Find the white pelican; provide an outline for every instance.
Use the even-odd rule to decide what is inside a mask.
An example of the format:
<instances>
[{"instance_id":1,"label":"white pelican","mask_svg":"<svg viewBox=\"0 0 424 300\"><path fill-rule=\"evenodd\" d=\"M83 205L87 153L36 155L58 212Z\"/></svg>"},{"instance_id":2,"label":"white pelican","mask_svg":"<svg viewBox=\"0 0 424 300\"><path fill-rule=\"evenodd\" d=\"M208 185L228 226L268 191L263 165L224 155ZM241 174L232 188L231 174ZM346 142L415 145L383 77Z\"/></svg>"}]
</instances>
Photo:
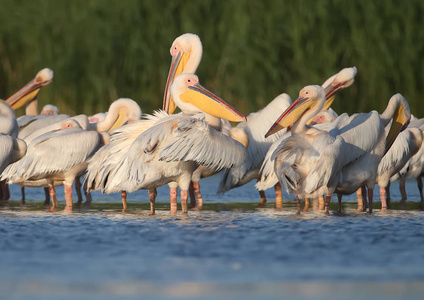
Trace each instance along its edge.
<instances>
[{"instance_id":1,"label":"white pelican","mask_svg":"<svg viewBox=\"0 0 424 300\"><path fill-rule=\"evenodd\" d=\"M66 210L72 210L72 185L76 177L81 176L85 169L87 160L100 146L102 142L101 135L93 131L86 131L82 129L77 121L71 119L63 122L60 130L52 131L45 133L31 141L28 146L26 155L20 160L11 166L11 170L2 176L7 178L10 183L20 183L29 180L35 180L46 179L51 187L55 181L64 182L65 188ZM53 204L52 208L56 207L56 199L52 196Z\"/></svg>"},{"instance_id":2,"label":"white pelican","mask_svg":"<svg viewBox=\"0 0 424 300\"><path fill-rule=\"evenodd\" d=\"M339 127L343 138L351 147L348 153L360 155L356 160L348 164L344 165L341 178L336 190L339 195L339 210L341 203L341 195L351 194L356 191L363 186L368 187L368 194L370 205L369 212L372 213L373 190L377 177L379 165L383 157L389 150L398 135L408 124L410 117L410 112L408 103L401 94L396 94L390 98L386 109L381 115L376 112L354 114L350 117L342 115L339 119ZM390 128L386 134L385 128L391 122Z\"/></svg>"},{"instance_id":3,"label":"white pelican","mask_svg":"<svg viewBox=\"0 0 424 300\"><path fill-rule=\"evenodd\" d=\"M332 193L338 188L353 189L350 185L339 186L341 182L346 183L347 176L351 173L342 173L349 166L353 166L359 161L366 161L365 156L372 152L377 156L379 151L384 153L385 145L383 137L383 147L378 146L385 127L395 114L386 144L390 145L393 140L404 125L404 106L392 106L390 100L389 107L381 116L376 111L366 114L358 114L348 118L345 114L338 118L335 122L319 124L314 127L307 126L306 122L318 113L324 105L325 97L323 89L317 86L310 86L301 90L299 97L282 115L270 130L268 134L272 134L276 130L278 125L285 127L294 123L292 130L292 136L283 141L273 154L275 158L275 171L280 181L289 193L297 195L298 211L300 211L300 198L309 198L324 194L326 194L325 211L327 215ZM401 104L403 97L393 97L396 104Z\"/></svg>"},{"instance_id":4,"label":"white pelican","mask_svg":"<svg viewBox=\"0 0 424 300\"><path fill-rule=\"evenodd\" d=\"M163 118L152 127L140 134L132 144L119 166L109 175L108 184L130 192L140 189L150 189L149 197L151 202L151 214L154 214L155 193L154 189L165 184L169 184L171 189L171 214L177 214L177 186L181 188L181 202L183 215L187 213L187 205L188 191L193 171L200 165L205 165L212 168L220 168L240 164L246 157L246 148L238 142L213 129L221 125L219 118L237 122L245 120L244 116L231 106L199 84L197 75L191 74L183 74L176 77L171 87L171 93L175 103L185 114L171 115Z\"/></svg>"},{"instance_id":5,"label":"white pelican","mask_svg":"<svg viewBox=\"0 0 424 300\"><path fill-rule=\"evenodd\" d=\"M418 127L409 127L398 135L390 148L381 160L378 166L377 176L376 180L380 188L381 211L385 211L388 208L386 194L386 189L388 188L391 178L395 175L401 176L402 171L407 163L409 162L408 166L412 168L414 162L410 162L411 158L419 151L423 143L423 133ZM416 168L411 174L413 177L416 173L418 177L422 171L422 165ZM403 171L404 172L402 180L404 182L408 168ZM402 198L401 205L404 204L406 196L402 193ZM416 160L420 160L419 156ZM399 188L402 188L401 183ZM404 190L400 191L404 193Z\"/></svg>"},{"instance_id":6,"label":"white pelican","mask_svg":"<svg viewBox=\"0 0 424 300\"><path fill-rule=\"evenodd\" d=\"M37 73L34 79L33 79L17 92L8 98L6 101L12 108L16 110L26 104L26 115L39 115L37 97L39 92L42 87L47 85L51 83L53 79L53 70L46 68Z\"/></svg>"},{"instance_id":7,"label":"white pelican","mask_svg":"<svg viewBox=\"0 0 424 300\"><path fill-rule=\"evenodd\" d=\"M28 186L34 186L38 184L41 186L48 184L53 202L53 209L57 202L55 198L54 185L65 184L65 195L67 203L66 208L68 210L72 208L72 189L69 185L73 183L76 178L84 174L86 170L88 157L90 158L100 146L104 145L105 135L99 133L119 127L126 122L139 119L141 115L141 111L137 103L130 99L122 98L113 102L109 109L107 118L102 122L94 124L89 124L87 116L83 115L77 116L61 122L50 125L35 132L26 138L28 142L28 151L25 160L10 166L3 176L8 179L10 183L21 183L26 184L29 180ZM64 151L62 161L53 161L61 156L60 151ZM64 131L58 130L68 128L73 127L73 131ZM51 159L50 166L46 163ZM84 123L84 129L79 125ZM65 151L62 147L68 147ZM57 148L53 147L57 144ZM51 155L46 155L51 152Z\"/></svg>"},{"instance_id":8,"label":"white pelican","mask_svg":"<svg viewBox=\"0 0 424 300\"><path fill-rule=\"evenodd\" d=\"M422 143L418 150L408 161L400 171L390 178L390 182L391 181L399 180L399 187L402 198L401 197L400 208L404 208L407 197L405 187L405 181L410 178L415 178L417 182L419 192L421 201L420 206L421 209L424 209L423 185L421 177L423 173L424 169L424 143ZM416 126L422 131L424 130L424 127L422 123L423 119L416 121L411 121L411 122L408 128ZM409 146L415 147L419 145L419 141L415 139ZM389 191L390 193L389 187L386 189L387 193L387 203L389 200ZM411 116L411 120L413 119Z\"/></svg>"},{"instance_id":9,"label":"white pelican","mask_svg":"<svg viewBox=\"0 0 424 300\"><path fill-rule=\"evenodd\" d=\"M111 193L120 191L114 186L110 186L107 181L110 172L114 170L128 150L132 143L137 137L140 134L159 120L175 111L176 107L170 92L170 87L176 77L182 73L195 73L201 60L203 51L200 39L196 34L186 33L174 39L170 49L172 60L166 83L163 102L163 109L166 113L158 112L153 116L149 116L144 120L123 126L119 130L113 131L113 135L110 141L110 144L101 149L90 160L86 181L89 190L100 190L104 193ZM127 209L126 199L127 195L127 191L121 191L121 195L123 204L123 211ZM156 190L149 190L150 199L156 194Z\"/></svg>"},{"instance_id":10,"label":"white pelican","mask_svg":"<svg viewBox=\"0 0 424 300\"><path fill-rule=\"evenodd\" d=\"M18 160L25 155L26 151L26 143L21 140L16 138L18 133L18 127L15 114L12 108L2 100L0 100L0 176L5 168L12 163ZM8 200L9 196L9 192L3 180L0 183L0 199Z\"/></svg>"},{"instance_id":11,"label":"white pelican","mask_svg":"<svg viewBox=\"0 0 424 300\"><path fill-rule=\"evenodd\" d=\"M261 205L263 206L266 200L263 191L274 186L276 190L276 208L281 210L282 204L282 198L281 187L278 181L278 179L274 171L274 160L271 158L274 151L283 140L291 135L283 130L281 135L276 139L274 139L273 144L267 144L266 153L261 158L260 165L255 165L258 181L255 186L261 193ZM322 86L326 92L326 101L323 108L326 111L321 112L311 120L311 125L331 121L333 121L337 116L334 111L327 112L338 93L342 90L350 86L354 83L354 79L357 73L356 67L352 67L348 68L345 68L340 71L326 80ZM261 139L257 139L262 145ZM286 109L288 106L282 108Z\"/></svg>"}]
</instances>

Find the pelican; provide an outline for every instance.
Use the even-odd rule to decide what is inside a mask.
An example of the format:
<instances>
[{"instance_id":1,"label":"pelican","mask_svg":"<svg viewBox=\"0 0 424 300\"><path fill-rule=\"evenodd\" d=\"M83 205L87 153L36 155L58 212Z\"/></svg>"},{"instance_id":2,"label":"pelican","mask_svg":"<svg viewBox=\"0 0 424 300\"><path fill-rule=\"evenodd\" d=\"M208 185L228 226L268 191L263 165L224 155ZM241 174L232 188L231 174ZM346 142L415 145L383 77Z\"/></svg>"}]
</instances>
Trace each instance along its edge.
<instances>
[{"instance_id":1,"label":"pelican","mask_svg":"<svg viewBox=\"0 0 424 300\"><path fill-rule=\"evenodd\" d=\"M400 204L400 208L404 208L407 197L405 186L405 181L410 178L414 178L416 179L421 200L420 205L422 211L424 208L423 185L421 177L423 173L424 167L424 143L422 143L418 150L408 161L400 171L390 178L390 182L391 181L399 180L399 187L402 198ZM416 139L412 139L409 147L416 147L419 145L419 141ZM414 124L414 122L411 122L410 127L415 126L419 126L419 129L423 132L424 128L423 124ZM387 196L389 196L389 186L387 189ZM387 201L390 199L387 197Z\"/></svg>"},{"instance_id":2,"label":"pelican","mask_svg":"<svg viewBox=\"0 0 424 300\"><path fill-rule=\"evenodd\" d=\"M261 206L263 206L266 200L263 191L274 186L276 190L276 208L281 210L282 204L281 186L278 182L278 179L274 171L274 160L271 160L272 154L282 141L291 135L290 133L285 133L285 130L280 130L284 134L277 135L277 139L274 139L273 144L268 144L265 153L261 158L260 165L256 164L255 170L258 181L255 186L262 193L263 197L261 197ZM345 68L340 71L326 80L322 86L326 92L326 101L322 111L310 121L311 125L331 121L335 119L338 115L332 110L328 111L337 94L342 90L350 86L354 83L354 79L357 73L356 67L352 67L348 68ZM285 109L289 106L283 107L281 108Z\"/></svg>"},{"instance_id":3,"label":"pelican","mask_svg":"<svg viewBox=\"0 0 424 300\"><path fill-rule=\"evenodd\" d=\"M5 101L15 110L26 104L26 115L38 115L38 106L37 97L42 87L47 85L51 83L53 79L53 70L46 68L38 72L36 76L22 88L14 94Z\"/></svg>"},{"instance_id":4,"label":"pelican","mask_svg":"<svg viewBox=\"0 0 424 300\"><path fill-rule=\"evenodd\" d=\"M404 181L407 177L408 167L411 169L410 176L414 176L416 177L420 175L422 171L422 164L417 166L415 169L413 164L421 159L420 157L414 157L417 152L422 148L423 140L423 134L420 128L414 127L409 127L398 135L390 148L384 156L378 166L377 176L376 180L380 188L381 211L386 211L388 207L386 191L393 176L400 177L402 176L403 186L403 191L401 183L400 185L402 196L401 207L404 203L406 199L404 192ZM413 157L415 161L410 161ZM405 165L407 166L405 170Z\"/></svg>"},{"instance_id":5,"label":"pelican","mask_svg":"<svg viewBox=\"0 0 424 300\"><path fill-rule=\"evenodd\" d=\"M151 116L146 116L145 120L135 122L122 127L115 131L111 131L112 135L110 140L110 144L99 150L90 160L86 181L89 190L100 190L104 193L111 193L120 191L115 186L111 186L107 183L110 172L115 169L122 158L127 152L133 141L143 132L154 124L159 120L174 112L176 107L170 92L170 87L176 77L182 73L195 73L202 57L203 50L201 40L196 34L186 33L174 39L170 49L171 58L171 64L166 83L163 101L163 112L158 112ZM123 212L127 207L126 199L127 195L127 191L121 191L121 196L123 204ZM150 197L148 198L156 197L157 192L153 189L149 191Z\"/></svg>"},{"instance_id":6,"label":"pelican","mask_svg":"<svg viewBox=\"0 0 424 300\"><path fill-rule=\"evenodd\" d=\"M218 194L222 194L233 188L241 186L255 179L259 179L259 169L271 144L285 134L286 130L281 130L276 134L265 138L264 135L281 113L281 111L289 107L292 102L289 94L283 93L278 96L269 103L266 107L259 111L251 114L247 117L247 121L240 123L229 131L232 136L239 136L244 138L235 138L241 141L245 141L244 143L247 148L248 156L244 163L239 166L224 170L218 189ZM264 202L264 193L260 191L261 202ZM282 195L281 200L282 203Z\"/></svg>"},{"instance_id":7,"label":"pelican","mask_svg":"<svg viewBox=\"0 0 424 300\"><path fill-rule=\"evenodd\" d=\"M102 122L94 124L89 124L87 116L82 115L71 118L60 123L52 124L35 132L31 135L27 137L28 145L28 150L25 160L17 162L9 167L2 176L2 178L8 178L9 182L14 183L24 183L30 181L27 185L32 186L39 184L43 186L48 184L53 202L53 210L56 206L57 202L53 186L63 183L65 187L66 209L71 211L72 207L72 183L79 177L85 173L87 165L87 160L107 141L108 135L104 131L114 129L122 125L129 120L135 120L139 119L141 115L141 111L137 103L130 99L122 98L113 102L109 109L107 118ZM83 129L80 124L85 124ZM61 150L63 155L61 158ZM68 130L63 129L73 128Z\"/></svg>"},{"instance_id":8,"label":"pelican","mask_svg":"<svg viewBox=\"0 0 424 300\"><path fill-rule=\"evenodd\" d=\"M2 100L0 100L0 176L5 168L12 163L18 160L24 156L26 152L26 143L20 139L17 138L18 130L18 126L15 114L12 108L8 105ZM9 193L3 180L0 183L0 199L5 199L6 201L9 197Z\"/></svg>"},{"instance_id":9,"label":"pelican","mask_svg":"<svg viewBox=\"0 0 424 300\"><path fill-rule=\"evenodd\" d=\"M192 74L181 74L175 78L171 88L171 94L174 102L182 110L183 114L170 115L163 118L136 138L118 167L109 175L108 184L129 192L141 189L149 189L149 195L151 206L151 214L155 213L155 188L169 183L171 198L171 214L177 214L177 186L181 188L181 199L182 213L187 215L187 205L188 191L191 180L192 174L198 165L205 165L212 168L220 168L240 164L246 157L246 150L243 145L219 132L221 122L219 118L238 122L246 120L244 116L231 106L199 84L197 75Z\"/></svg>"}]
</instances>

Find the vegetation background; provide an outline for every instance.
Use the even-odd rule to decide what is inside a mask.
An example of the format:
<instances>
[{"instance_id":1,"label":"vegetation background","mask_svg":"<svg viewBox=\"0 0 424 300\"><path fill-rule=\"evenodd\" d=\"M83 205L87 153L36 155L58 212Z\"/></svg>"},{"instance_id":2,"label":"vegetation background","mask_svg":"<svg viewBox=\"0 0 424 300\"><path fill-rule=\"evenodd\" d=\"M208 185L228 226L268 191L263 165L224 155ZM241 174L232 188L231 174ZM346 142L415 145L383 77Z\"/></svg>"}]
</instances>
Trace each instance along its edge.
<instances>
[{"instance_id":1,"label":"vegetation background","mask_svg":"<svg viewBox=\"0 0 424 300\"><path fill-rule=\"evenodd\" d=\"M53 83L41 91L39 98L40 106L49 103L57 105L63 113L73 114L106 111L111 102L121 97L130 97L139 103L143 111L148 113L162 106L162 96L171 58L169 52L172 41L182 33L191 32L200 35L204 48L203 59L197 73L204 85L246 114L260 109L280 93L287 92L293 99L302 87L309 84L320 84L344 67L357 66L358 72L355 84L338 97L333 107L337 112L382 111L393 93L401 92L409 102L413 113L419 117L424 117L424 105L421 105L424 79L424 0L357 0L353 1L335 0L228 0L224 1L202 0L195 1L169 0L140 1L132 0L61 0L0 0L0 97L5 99L30 80L41 68L50 67L55 73Z\"/></svg>"}]
</instances>

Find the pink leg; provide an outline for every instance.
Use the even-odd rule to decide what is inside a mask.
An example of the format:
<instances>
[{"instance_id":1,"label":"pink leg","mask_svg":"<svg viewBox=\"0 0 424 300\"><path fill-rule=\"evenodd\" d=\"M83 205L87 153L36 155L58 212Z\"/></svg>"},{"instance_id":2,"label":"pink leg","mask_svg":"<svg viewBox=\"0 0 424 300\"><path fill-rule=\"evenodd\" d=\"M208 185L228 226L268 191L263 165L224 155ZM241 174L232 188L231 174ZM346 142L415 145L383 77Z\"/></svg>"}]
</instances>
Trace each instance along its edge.
<instances>
[{"instance_id":1,"label":"pink leg","mask_svg":"<svg viewBox=\"0 0 424 300\"><path fill-rule=\"evenodd\" d=\"M402 197L400 202L399 207L400 209L404 209L407 198L406 190L405 185L405 179L400 179L399 182L399 189Z\"/></svg>"},{"instance_id":2,"label":"pink leg","mask_svg":"<svg viewBox=\"0 0 424 300\"><path fill-rule=\"evenodd\" d=\"M123 207L122 212L126 212L127 206L127 192L125 191L121 191L121 196ZM150 194L150 189L149 192Z\"/></svg>"},{"instance_id":3,"label":"pink leg","mask_svg":"<svg viewBox=\"0 0 424 300\"><path fill-rule=\"evenodd\" d=\"M274 186L276 197L276 204L275 208L278 210L282 210L283 203L282 188L280 183L279 182Z\"/></svg>"},{"instance_id":4,"label":"pink leg","mask_svg":"<svg viewBox=\"0 0 424 300\"><path fill-rule=\"evenodd\" d=\"M53 184L49 184L49 187L48 187L50 195L52 201L52 205L50 209L53 212L57 205L57 200L54 187Z\"/></svg>"},{"instance_id":5,"label":"pink leg","mask_svg":"<svg viewBox=\"0 0 424 300\"><path fill-rule=\"evenodd\" d=\"M305 212L307 212L309 209L310 204L310 200L309 198L305 198L305 204L303 210Z\"/></svg>"},{"instance_id":6,"label":"pink leg","mask_svg":"<svg viewBox=\"0 0 424 300\"><path fill-rule=\"evenodd\" d=\"M188 191L186 190L181 190L181 203L182 215L187 215L188 211L187 205L188 195Z\"/></svg>"},{"instance_id":7,"label":"pink leg","mask_svg":"<svg viewBox=\"0 0 424 300\"><path fill-rule=\"evenodd\" d=\"M387 209L386 194L386 192L385 188L380 187L380 192L381 208L380 212L385 212ZM371 202L371 198L370 201L370 212L372 212Z\"/></svg>"},{"instance_id":8,"label":"pink leg","mask_svg":"<svg viewBox=\"0 0 424 300\"><path fill-rule=\"evenodd\" d=\"M170 214L176 215L177 213L177 188L171 188L170 191Z\"/></svg>"},{"instance_id":9,"label":"pink leg","mask_svg":"<svg viewBox=\"0 0 424 300\"><path fill-rule=\"evenodd\" d=\"M265 204L267 201L265 194L265 192L263 191L258 191L260 196L260 202L259 207L263 208L265 205Z\"/></svg>"},{"instance_id":10,"label":"pink leg","mask_svg":"<svg viewBox=\"0 0 424 300\"><path fill-rule=\"evenodd\" d=\"M319 203L318 210L324 210L325 208L325 200L323 195L319 195L321 196L318 196L318 201Z\"/></svg>"},{"instance_id":11,"label":"pink leg","mask_svg":"<svg viewBox=\"0 0 424 300\"><path fill-rule=\"evenodd\" d=\"M149 189L148 192L150 203L150 210L149 215L155 215L155 200L157 195L157 191L155 187L154 189Z\"/></svg>"},{"instance_id":12,"label":"pink leg","mask_svg":"<svg viewBox=\"0 0 424 300\"><path fill-rule=\"evenodd\" d=\"M72 185L66 185L65 183L64 187L65 199L66 202L65 211L72 211L73 204L72 195Z\"/></svg>"},{"instance_id":13,"label":"pink leg","mask_svg":"<svg viewBox=\"0 0 424 300\"><path fill-rule=\"evenodd\" d=\"M364 202L362 190L362 187L360 187L356 192L357 202L357 206L356 211L358 212L363 211L364 207Z\"/></svg>"},{"instance_id":14,"label":"pink leg","mask_svg":"<svg viewBox=\"0 0 424 300\"><path fill-rule=\"evenodd\" d=\"M193 182L193 187L196 199L197 199L197 203L195 208L196 210L200 210L202 208L203 204L203 199L200 190L200 186L199 182Z\"/></svg>"},{"instance_id":15,"label":"pink leg","mask_svg":"<svg viewBox=\"0 0 424 300\"><path fill-rule=\"evenodd\" d=\"M192 208L196 207L196 199L194 191L193 182L191 182L190 185L189 189L190 201L190 208Z\"/></svg>"},{"instance_id":16,"label":"pink leg","mask_svg":"<svg viewBox=\"0 0 424 300\"><path fill-rule=\"evenodd\" d=\"M313 200L313 205L312 203L313 208L311 208L315 211L319 209L319 197L315 197Z\"/></svg>"},{"instance_id":17,"label":"pink leg","mask_svg":"<svg viewBox=\"0 0 424 300\"><path fill-rule=\"evenodd\" d=\"M419 191L421 200L420 209L422 210L424 209L424 205L423 188L423 184L421 176L419 176L415 179L417 180L417 184Z\"/></svg>"},{"instance_id":18,"label":"pink leg","mask_svg":"<svg viewBox=\"0 0 424 300\"><path fill-rule=\"evenodd\" d=\"M325 201L325 214L328 215L329 215L329 207L331 199L331 194L326 194Z\"/></svg>"},{"instance_id":19,"label":"pink leg","mask_svg":"<svg viewBox=\"0 0 424 300\"><path fill-rule=\"evenodd\" d=\"M369 189L368 187L368 192L369 208L369 212L371 215L373 208L373 189Z\"/></svg>"}]
</instances>

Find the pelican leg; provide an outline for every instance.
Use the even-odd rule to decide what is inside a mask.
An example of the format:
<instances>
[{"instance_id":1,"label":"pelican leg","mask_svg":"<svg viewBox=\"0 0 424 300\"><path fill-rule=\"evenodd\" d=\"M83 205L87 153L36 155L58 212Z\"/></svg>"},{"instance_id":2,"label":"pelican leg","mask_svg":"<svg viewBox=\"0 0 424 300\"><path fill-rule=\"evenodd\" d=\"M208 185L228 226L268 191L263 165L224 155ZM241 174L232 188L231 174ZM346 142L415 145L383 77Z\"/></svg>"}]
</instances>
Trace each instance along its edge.
<instances>
[{"instance_id":1,"label":"pelican leg","mask_svg":"<svg viewBox=\"0 0 424 300\"><path fill-rule=\"evenodd\" d=\"M368 192L369 208L369 214L371 214L373 210L373 189L368 188Z\"/></svg>"},{"instance_id":2,"label":"pelican leg","mask_svg":"<svg viewBox=\"0 0 424 300\"><path fill-rule=\"evenodd\" d=\"M150 203L150 210L149 215L155 215L155 200L157 195L157 191L155 187L154 189L149 189L148 192Z\"/></svg>"},{"instance_id":3,"label":"pelican leg","mask_svg":"<svg viewBox=\"0 0 424 300\"><path fill-rule=\"evenodd\" d=\"M281 184L279 182L274 186L276 197L276 209L281 211L282 209L283 204L283 200Z\"/></svg>"},{"instance_id":4,"label":"pelican leg","mask_svg":"<svg viewBox=\"0 0 424 300\"><path fill-rule=\"evenodd\" d=\"M72 195L72 185L69 185L65 184L64 187L65 200L66 202L65 211L72 211L73 204Z\"/></svg>"},{"instance_id":5,"label":"pelican leg","mask_svg":"<svg viewBox=\"0 0 424 300\"><path fill-rule=\"evenodd\" d=\"M200 210L202 208L203 204L203 199L200 190L200 186L199 182L192 182L193 184L194 191L196 199L197 199L197 203L195 207L195 210Z\"/></svg>"},{"instance_id":6,"label":"pelican leg","mask_svg":"<svg viewBox=\"0 0 424 300\"><path fill-rule=\"evenodd\" d=\"M300 214L301 208L301 200L297 195L296 198L297 210L296 214Z\"/></svg>"},{"instance_id":7,"label":"pelican leg","mask_svg":"<svg viewBox=\"0 0 424 300\"><path fill-rule=\"evenodd\" d=\"M315 197L313 200L312 205L312 209L315 211L319 209L319 197Z\"/></svg>"},{"instance_id":8,"label":"pelican leg","mask_svg":"<svg viewBox=\"0 0 424 300\"><path fill-rule=\"evenodd\" d=\"M364 207L364 202L362 190L362 187L360 187L356 192L357 202L357 206L356 211L359 212L363 211Z\"/></svg>"},{"instance_id":9,"label":"pelican leg","mask_svg":"<svg viewBox=\"0 0 424 300\"><path fill-rule=\"evenodd\" d=\"M338 213L341 213L342 211L342 194L337 193L339 194L337 194L338 200Z\"/></svg>"},{"instance_id":10,"label":"pelican leg","mask_svg":"<svg viewBox=\"0 0 424 300\"><path fill-rule=\"evenodd\" d=\"M422 210L424 209L424 205L423 188L423 184L421 176L419 176L415 179L417 180L417 184L419 191L421 200L420 209Z\"/></svg>"},{"instance_id":11,"label":"pelican leg","mask_svg":"<svg viewBox=\"0 0 424 300\"><path fill-rule=\"evenodd\" d=\"M177 214L177 188L171 188L170 191L170 214L175 215Z\"/></svg>"},{"instance_id":12,"label":"pelican leg","mask_svg":"<svg viewBox=\"0 0 424 300\"><path fill-rule=\"evenodd\" d=\"M331 194L326 194L325 199L325 214L328 215L329 215L329 207L331 199Z\"/></svg>"},{"instance_id":13,"label":"pelican leg","mask_svg":"<svg viewBox=\"0 0 424 300\"><path fill-rule=\"evenodd\" d=\"M259 207L263 208L265 205L265 204L267 201L265 194L265 192L263 191L258 191L260 196L260 202Z\"/></svg>"},{"instance_id":14,"label":"pelican leg","mask_svg":"<svg viewBox=\"0 0 424 300\"><path fill-rule=\"evenodd\" d=\"M388 186L384 189L386 189L386 196L387 208L390 208L391 203L391 199L390 188L391 183L389 180ZM406 193L405 194L406 196ZM405 199L406 201L406 198Z\"/></svg>"},{"instance_id":15,"label":"pelican leg","mask_svg":"<svg viewBox=\"0 0 424 300\"><path fill-rule=\"evenodd\" d=\"M385 212L387 209L386 192L386 189L382 187L380 187L380 193L381 209L380 211L383 212ZM370 201L370 207L369 209L371 213L372 211L371 202L371 198Z\"/></svg>"},{"instance_id":16,"label":"pelican leg","mask_svg":"<svg viewBox=\"0 0 424 300\"><path fill-rule=\"evenodd\" d=\"M188 197L188 191L186 190L181 190L181 203L182 215L187 215L188 211L187 203Z\"/></svg>"},{"instance_id":17,"label":"pelican leg","mask_svg":"<svg viewBox=\"0 0 424 300\"><path fill-rule=\"evenodd\" d=\"M309 208L310 204L310 200L309 198L305 198L305 204L303 210L305 212L307 212Z\"/></svg>"},{"instance_id":18,"label":"pelican leg","mask_svg":"<svg viewBox=\"0 0 424 300\"><path fill-rule=\"evenodd\" d=\"M195 208L196 206L196 199L194 191L193 182L191 182L189 187L190 203L190 208Z\"/></svg>"},{"instance_id":19,"label":"pelican leg","mask_svg":"<svg viewBox=\"0 0 424 300\"><path fill-rule=\"evenodd\" d=\"M361 187L361 188L363 203L363 212L367 212L366 211L368 208L367 193L366 186L365 186ZM371 189L372 191L374 190L372 189Z\"/></svg>"},{"instance_id":20,"label":"pelican leg","mask_svg":"<svg viewBox=\"0 0 424 300\"><path fill-rule=\"evenodd\" d=\"M122 212L126 212L127 206L127 192L125 191L121 191L121 196L123 207ZM149 191L149 199L150 197L150 189Z\"/></svg>"},{"instance_id":21,"label":"pelican leg","mask_svg":"<svg viewBox=\"0 0 424 300\"><path fill-rule=\"evenodd\" d=\"M44 204L45 206L49 206L50 204L50 192L48 187L46 187L44 188L45 196L45 200Z\"/></svg>"},{"instance_id":22,"label":"pelican leg","mask_svg":"<svg viewBox=\"0 0 424 300\"><path fill-rule=\"evenodd\" d=\"M0 181L0 186L1 184L0 190L2 193L3 199L0 195L0 199L5 200L9 200L10 196L10 193L8 185L6 182L6 180L2 180L4 181Z\"/></svg>"},{"instance_id":23,"label":"pelican leg","mask_svg":"<svg viewBox=\"0 0 424 300\"><path fill-rule=\"evenodd\" d=\"M77 207L81 207L80 206L83 200L81 190L82 185L80 181L80 179L78 176L75 180L75 188L77 195L78 200L76 204Z\"/></svg>"},{"instance_id":24,"label":"pelican leg","mask_svg":"<svg viewBox=\"0 0 424 300\"><path fill-rule=\"evenodd\" d=\"M407 198L406 190L405 185L405 179L400 179L399 182L399 188L401 195L401 200L399 204L399 208L401 209L405 209L405 205Z\"/></svg>"},{"instance_id":25,"label":"pelican leg","mask_svg":"<svg viewBox=\"0 0 424 300\"><path fill-rule=\"evenodd\" d=\"M325 202L324 197L325 196L322 195L318 196L319 206L318 205L318 210L324 210L325 206Z\"/></svg>"},{"instance_id":26,"label":"pelican leg","mask_svg":"<svg viewBox=\"0 0 424 300\"><path fill-rule=\"evenodd\" d=\"M54 186L53 184L49 184L48 189L49 189L49 193L52 200L52 205L50 209L52 211L56 208L57 204L57 200L55 192Z\"/></svg>"},{"instance_id":27,"label":"pelican leg","mask_svg":"<svg viewBox=\"0 0 424 300\"><path fill-rule=\"evenodd\" d=\"M20 188L21 186L21 193L22 197L21 200L21 204L25 204L25 187L21 185Z\"/></svg>"}]
</instances>

